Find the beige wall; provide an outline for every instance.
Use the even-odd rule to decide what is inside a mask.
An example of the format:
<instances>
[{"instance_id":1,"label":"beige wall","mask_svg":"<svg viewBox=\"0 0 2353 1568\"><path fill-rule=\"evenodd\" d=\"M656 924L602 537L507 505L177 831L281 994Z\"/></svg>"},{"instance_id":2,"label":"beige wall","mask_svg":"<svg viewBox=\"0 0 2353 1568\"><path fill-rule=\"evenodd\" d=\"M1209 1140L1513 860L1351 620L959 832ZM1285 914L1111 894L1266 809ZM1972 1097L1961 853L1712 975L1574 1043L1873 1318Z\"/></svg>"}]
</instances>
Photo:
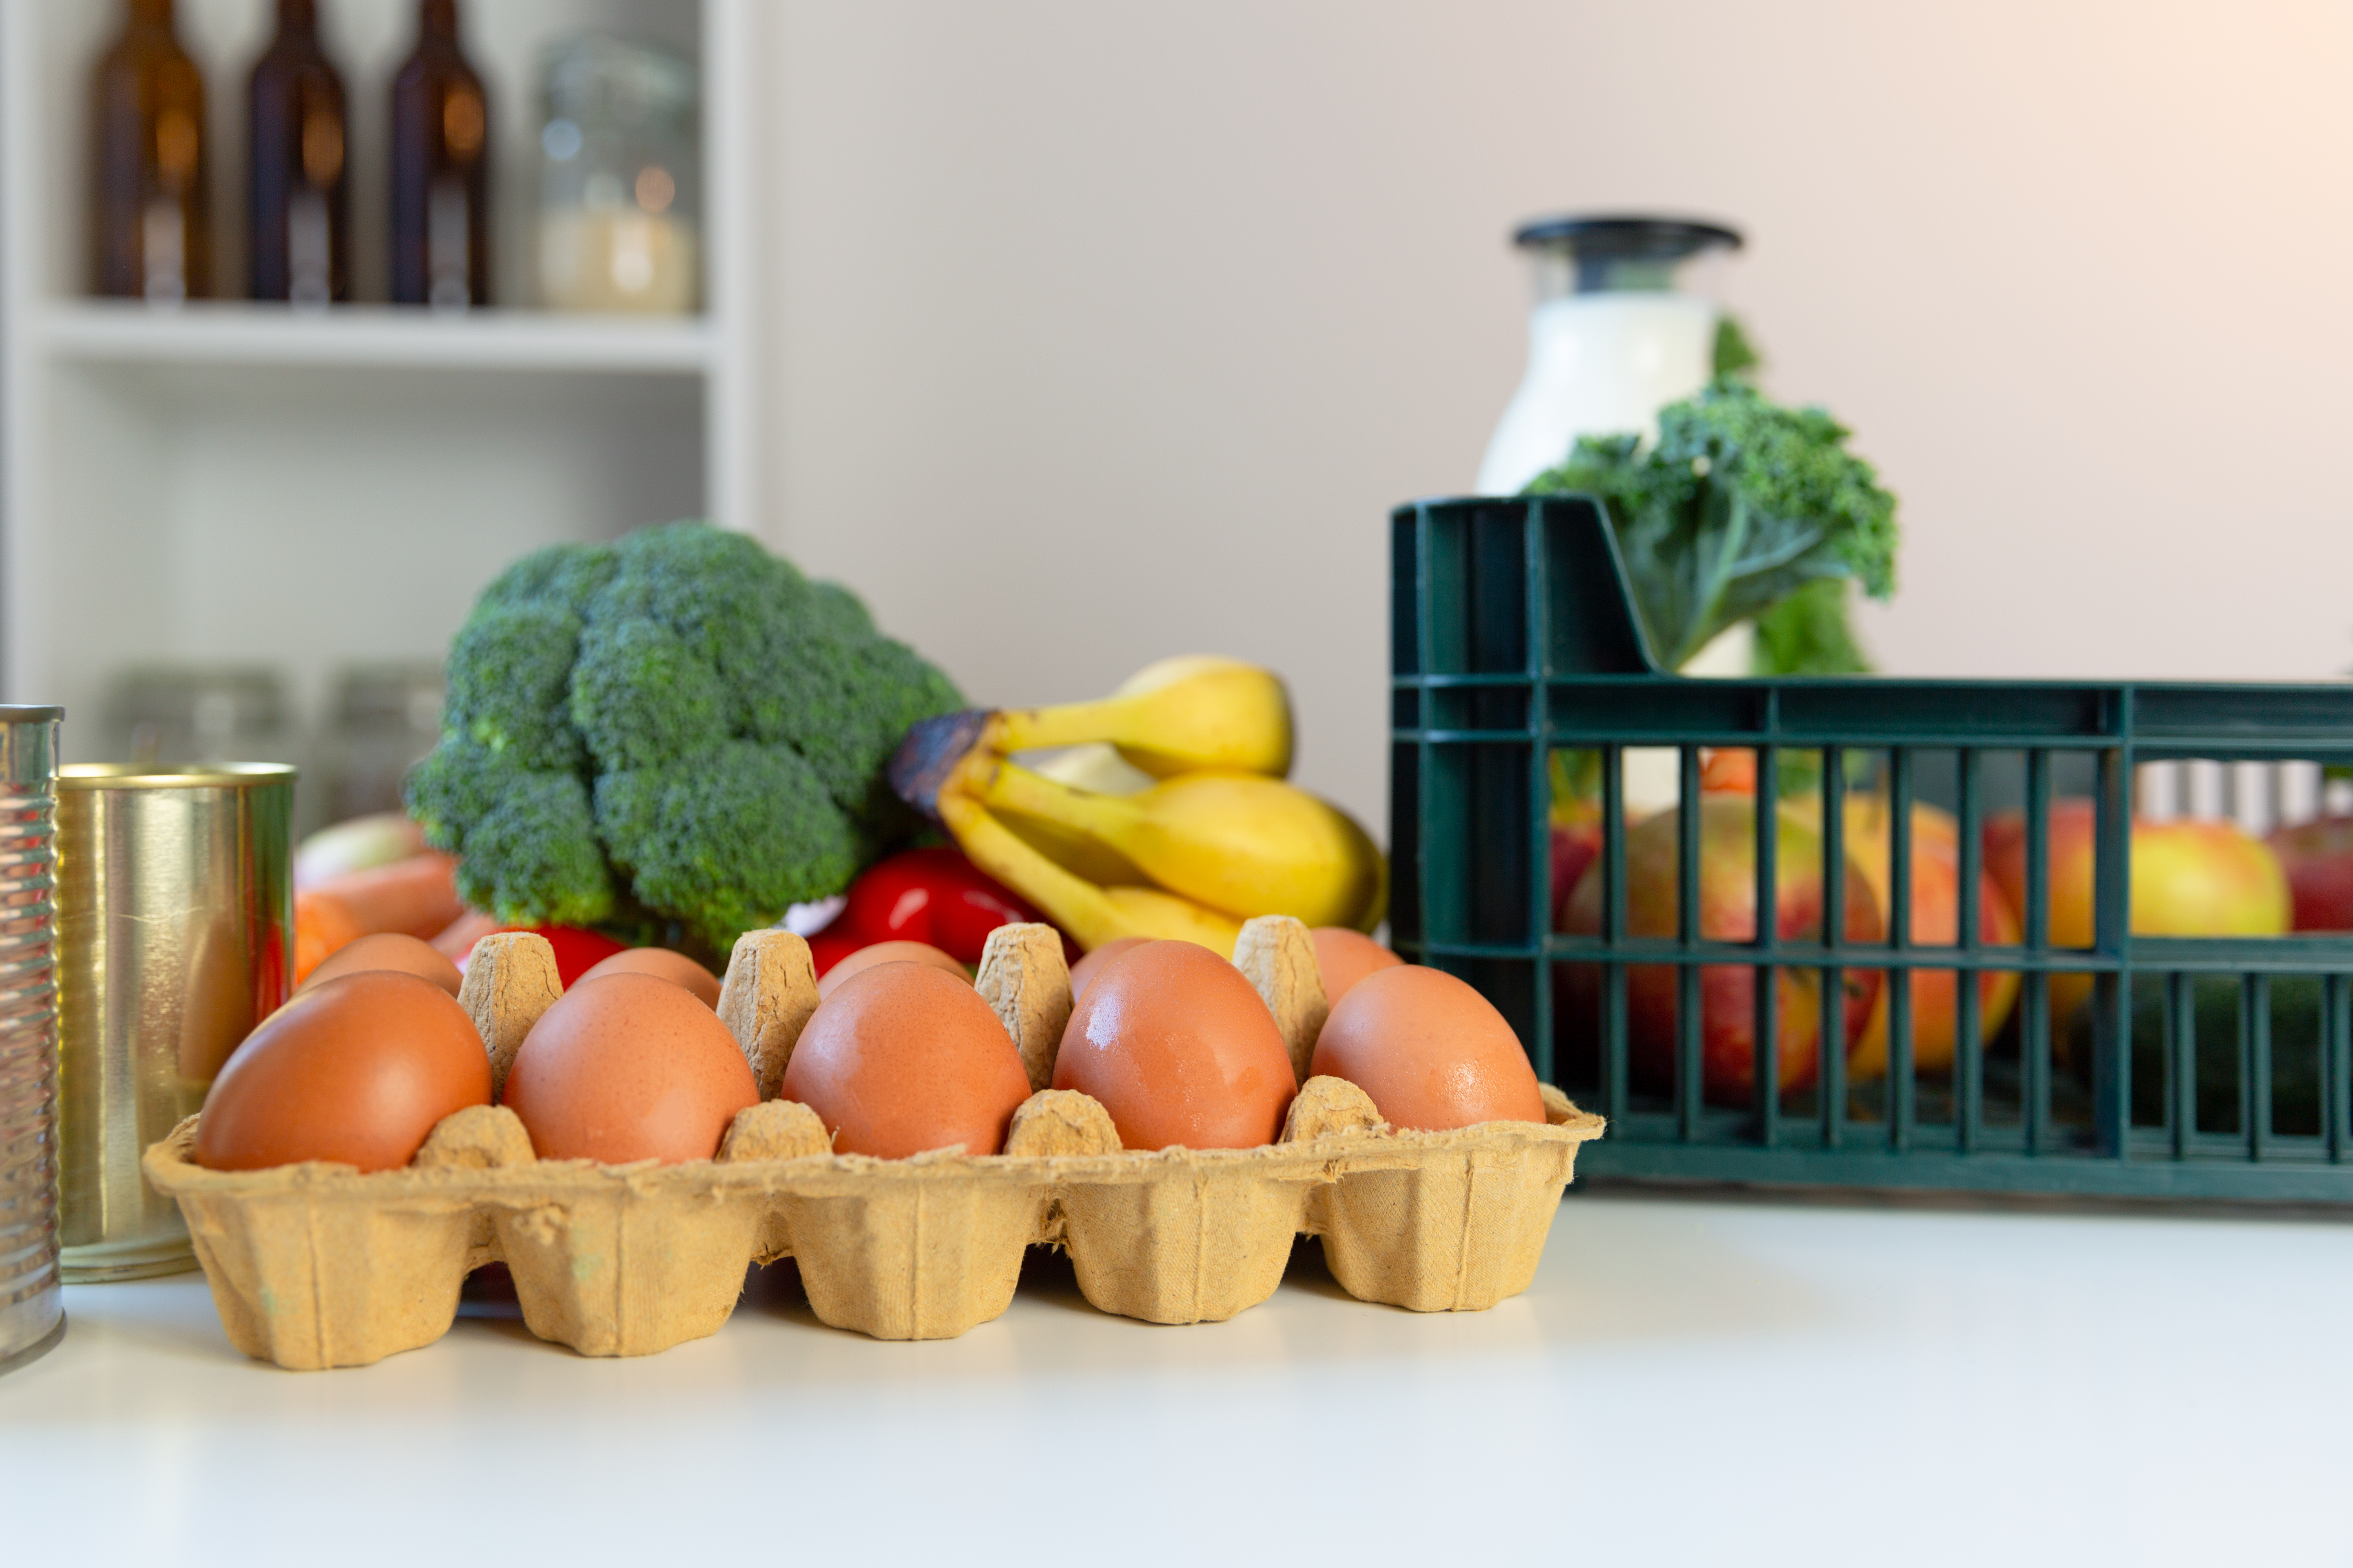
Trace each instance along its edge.
<instances>
[{"instance_id":1,"label":"beige wall","mask_svg":"<svg viewBox=\"0 0 2353 1568\"><path fill-rule=\"evenodd\" d=\"M1865 631L1889 669L1915 673L2324 677L2353 664L2344 423L2353 412L2353 307L2340 277L2353 250L2353 16L2342 5L2253 0L2234 6L1993 0L1964 7L1861 0L1363 3L863 0L782 6L773 19L773 506L780 545L862 589L888 625L941 658L982 701L1074 699L1166 652L1219 649L1266 661L1292 677L1304 728L1300 778L1385 827L1385 510L1402 498L1463 489L1521 364L1525 284L1503 235L1520 216L1567 207L1650 206L1728 216L1752 236L1728 290L1770 353L1774 390L1836 408L1905 502L1904 592Z\"/></svg>"}]
</instances>

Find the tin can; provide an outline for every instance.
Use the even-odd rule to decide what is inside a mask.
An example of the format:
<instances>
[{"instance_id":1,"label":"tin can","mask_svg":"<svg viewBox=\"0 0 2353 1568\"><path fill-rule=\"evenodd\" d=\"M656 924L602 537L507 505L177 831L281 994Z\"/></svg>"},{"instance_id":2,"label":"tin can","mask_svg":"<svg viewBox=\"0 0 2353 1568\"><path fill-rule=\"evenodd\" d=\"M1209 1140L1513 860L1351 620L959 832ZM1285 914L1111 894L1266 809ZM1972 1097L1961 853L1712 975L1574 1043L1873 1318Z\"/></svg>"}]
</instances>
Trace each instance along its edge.
<instances>
[{"instance_id":1,"label":"tin can","mask_svg":"<svg viewBox=\"0 0 2353 1568\"><path fill-rule=\"evenodd\" d=\"M0 1370L24 1363L54 1344L65 1331L58 1267L57 1091L57 1022L54 979L53 782L60 708L0 705Z\"/></svg>"},{"instance_id":2,"label":"tin can","mask_svg":"<svg viewBox=\"0 0 2353 1568\"><path fill-rule=\"evenodd\" d=\"M291 866L295 769L286 764L227 763L169 768L140 763L73 764L59 770L57 787L58 1026L60 1067L62 1276L69 1282L92 1282L174 1272L195 1266L177 1205L150 1189L138 1169L142 1152L200 1107L215 1074L254 1026L287 998L292 961Z\"/></svg>"}]
</instances>

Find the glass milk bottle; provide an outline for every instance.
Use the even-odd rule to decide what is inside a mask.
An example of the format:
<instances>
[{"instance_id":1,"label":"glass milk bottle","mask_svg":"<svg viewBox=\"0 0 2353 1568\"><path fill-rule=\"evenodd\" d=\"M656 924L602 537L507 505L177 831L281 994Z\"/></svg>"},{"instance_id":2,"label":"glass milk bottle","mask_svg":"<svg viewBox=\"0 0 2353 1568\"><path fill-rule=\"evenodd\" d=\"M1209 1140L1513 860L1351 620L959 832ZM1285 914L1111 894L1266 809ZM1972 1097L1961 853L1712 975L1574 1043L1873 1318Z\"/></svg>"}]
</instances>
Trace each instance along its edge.
<instances>
[{"instance_id":1,"label":"glass milk bottle","mask_svg":"<svg viewBox=\"0 0 2353 1568\"><path fill-rule=\"evenodd\" d=\"M1657 409L1700 390L1710 378L1718 308L1698 287L1699 262L1741 246L1739 234L1719 226L1657 217L1568 217L1536 220L1518 228L1513 240L1535 263L1537 299L1531 318L1526 374L1491 440L1477 482L1481 494L1512 494L1565 458L1575 437L1640 431L1654 436Z\"/></svg>"},{"instance_id":2,"label":"glass milk bottle","mask_svg":"<svg viewBox=\"0 0 2353 1568\"><path fill-rule=\"evenodd\" d=\"M1738 232L1717 225L1657 216L1569 216L1533 220L1514 232L1514 241L1534 262L1536 289L1526 373L1491 439L1476 484L1480 494L1513 494L1566 458L1576 437L1638 432L1655 439L1657 410L1701 390L1711 378L1719 309L1705 285L1711 264L1744 244ZM1747 674L1750 629L1744 622L1709 643L1683 667L1687 674Z\"/></svg>"}]
</instances>

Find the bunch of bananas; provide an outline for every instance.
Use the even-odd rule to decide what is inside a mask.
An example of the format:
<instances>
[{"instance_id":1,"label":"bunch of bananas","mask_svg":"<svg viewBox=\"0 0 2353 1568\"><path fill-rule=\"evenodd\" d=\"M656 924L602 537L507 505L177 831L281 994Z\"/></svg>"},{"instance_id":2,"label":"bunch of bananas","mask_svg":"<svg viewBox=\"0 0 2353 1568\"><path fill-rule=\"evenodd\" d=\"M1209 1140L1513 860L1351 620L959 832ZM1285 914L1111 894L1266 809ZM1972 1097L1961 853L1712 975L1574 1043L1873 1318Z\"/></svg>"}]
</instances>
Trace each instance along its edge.
<instances>
[{"instance_id":1,"label":"bunch of bananas","mask_svg":"<svg viewBox=\"0 0 2353 1568\"><path fill-rule=\"evenodd\" d=\"M1229 952L1242 921L1269 913L1370 931L1386 913L1387 862L1364 830L1340 810L1282 781L1292 764L1292 725L1287 692L1277 676L1250 665L1208 655L1155 662L1102 700L1024 710L971 710L915 725L890 765L891 783L902 798L941 823L973 863L1028 900L1088 951L1120 937L1181 938ZM1020 765L1013 756L1052 749L1063 754L1045 770Z\"/></svg>"}]
</instances>

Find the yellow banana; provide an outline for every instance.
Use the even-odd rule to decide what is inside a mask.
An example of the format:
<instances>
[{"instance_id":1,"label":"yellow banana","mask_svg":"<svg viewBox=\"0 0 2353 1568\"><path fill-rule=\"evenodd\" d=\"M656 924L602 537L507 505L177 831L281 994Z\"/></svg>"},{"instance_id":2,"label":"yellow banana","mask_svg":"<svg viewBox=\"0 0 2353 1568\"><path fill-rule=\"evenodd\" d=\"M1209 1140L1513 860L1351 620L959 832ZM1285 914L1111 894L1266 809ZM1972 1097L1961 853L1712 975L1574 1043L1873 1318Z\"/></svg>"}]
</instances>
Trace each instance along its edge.
<instances>
[{"instance_id":1,"label":"yellow banana","mask_svg":"<svg viewBox=\"0 0 2353 1568\"><path fill-rule=\"evenodd\" d=\"M1099 795L1073 789L1001 759L985 758L958 772L976 800L1001 819L1047 824L1057 837L1075 832L1125 858L1157 885L1238 920L1270 914L1292 915L1311 925L1346 925L1369 930L1385 913L1386 864L1367 835L1344 813L1292 785L1254 773L1226 771L1189 772L1131 795Z\"/></svg>"},{"instance_id":2,"label":"yellow banana","mask_svg":"<svg viewBox=\"0 0 2353 1568\"><path fill-rule=\"evenodd\" d=\"M1102 742L1111 742L1130 763L1159 779L1205 768L1225 768L1280 777L1288 774L1292 760L1293 732L1287 692L1279 678L1257 667L1214 656L1185 656L1157 662L1133 677L1110 697L1092 701L996 712L977 739L979 747L1002 753Z\"/></svg>"},{"instance_id":3,"label":"yellow banana","mask_svg":"<svg viewBox=\"0 0 2353 1568\"><path fill-rule=\"evenodd\" d=\"M1030 765L1039 773L1063 784L1098 794L1130 795L1150 786L1155 780L1127 763L1109 742L1093 742L1054 751L1034 760Z\"/></svg>"},{"instance_id":4,"label":"yellow banana","mask_svg":"<svg viewBox=\"0 0 2353 1568\"><path fill-rule=\"evenodd\" d=\"M975 865L1021 895L1089 952L1118 937L1171 938L1193 941L1223 955L1232 952L1240 923L1184 899L1150 888L1098 886L1057 865L991 816L970 794L952 784L938 792L940 819Z\"/></svg>"},{"instance_id":5,"label":"yellow banana","mask_svg":"<svg viewBox=\"0 0 2353 1568\"><path fill-rule=\"evenodd\" d=\"M1147 885L1152 879L1121 855L1074 828L1036 817L1011 816L1004 819L1007 826L1063 867L1093 882L1106 886ZM1095 742L1058 751L1038 763L1033 771L1060 784L1095 794L1127 795L1151 786L1155 781L1126 763L1109 743Z\"/></svg>"}]
</instances>

